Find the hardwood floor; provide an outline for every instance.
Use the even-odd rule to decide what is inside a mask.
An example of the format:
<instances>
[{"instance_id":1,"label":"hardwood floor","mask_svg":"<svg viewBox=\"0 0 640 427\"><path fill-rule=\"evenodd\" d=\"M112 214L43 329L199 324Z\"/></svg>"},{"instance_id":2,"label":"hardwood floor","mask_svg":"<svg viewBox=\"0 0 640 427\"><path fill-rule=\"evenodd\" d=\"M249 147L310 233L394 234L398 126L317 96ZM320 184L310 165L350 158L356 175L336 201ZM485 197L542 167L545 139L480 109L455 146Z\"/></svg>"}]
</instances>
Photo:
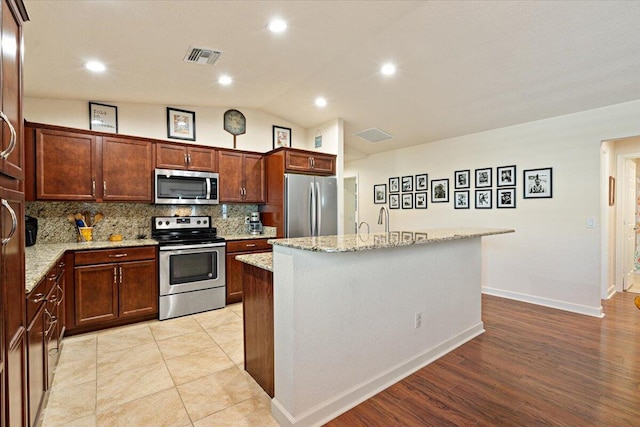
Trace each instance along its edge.
<instances>
[{"instance_id":1,"label":"hardwood floor","mask_svg":"<svg viewBox=\"0 0 640 427\"><path fill-rule=\"evenodd\" d=\"M611 300L603 301L605 317L601 319L489 296L483 296L483 320L487 332L366 401L327 424L331 427L356 426L640 426L640 311L634 305L634 293L618 293Z\"/></svg>"}]
</instances>

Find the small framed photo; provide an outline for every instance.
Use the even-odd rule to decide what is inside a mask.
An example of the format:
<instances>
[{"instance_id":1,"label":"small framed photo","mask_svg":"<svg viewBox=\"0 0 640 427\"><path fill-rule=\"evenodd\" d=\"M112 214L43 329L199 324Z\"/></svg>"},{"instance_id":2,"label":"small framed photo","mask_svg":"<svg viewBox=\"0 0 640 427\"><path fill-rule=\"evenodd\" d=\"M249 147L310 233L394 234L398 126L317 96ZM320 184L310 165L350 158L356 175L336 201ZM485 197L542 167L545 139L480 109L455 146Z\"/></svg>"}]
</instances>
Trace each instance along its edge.
<instances>
[{"instance_id":1,"label":"small framed photo","mask_svg":"<svg viewBox=\"0 0 640 427\"><path fill-rule=\"evenodd\" d=\"M516 203L515 196L516 188L501 189L496 189L496 208L516 208Z\"/></svg>"},{"instance_id":2,"label":"small framed photo","mask_svg":"<svg viewBox=\"0 0 640 427\"><path fill-rule=\"evenodd\" d=\"M514 165L512 166L505 166L496 168L497 174L497 187L511 187L516 186L516 166Z\"/></svg>"},{"instance_id":3,"label":"small framed photo","mask_svg":"<svg viewBox=\"0 0 640 427\"><path fill-rule=\"evenodd\" d=\"M400 232L398 231L390 231L389 234L389 240L388 238L389 243L399 243L400 241Z\"/></svg>"},{"instance_id":4,"label":"small framed photo","mask_svg":"<svg viewBox=\"0 0 640 427\"><path fill-rule=\"evenodd\" d=\"M413 209L413 193L408 193L406 194L402 194L402 209Z\"/></svg>"},{"instance_id":5,"label":"small framed photo","mask_svg":"<svg viewBox=\"0 0 640 427\"><path fill-rule=\"evenodd\" d=\"M89 114L90 130L111 133L118 133L117 107L109 105L91 102L89 102Z\"/></svg>"},{"instance_id":6,"label":"small framed photo","mask_svg":"<svg viewBox=\"0 0 640 427\"><path fill-rule=\"evenodd\" d=\"M386 184L377 184L379 185L374 185L374 204L385 204L386 202Z\"/></svg>"},{"instance_id":7,"label":"small framed photo","mask_svg":"<svg viewBox=\"0 0 640 427\"><path fill-rule=\"evenodd\" d=\"M405 242L410 242L414 240L414 233L409 231L402 231L401 235L402 237L402 241Z\"/></svg>"},{"instance_id":8,"label":"small framed photo","mask_svg":"<svg viewBox=\"0 0 640 427\"><path fill-rule=\"evenodd\" d=\"M273 149L284 147L291 147L291 134L292 132L290 128L272 125L273 133Z\"/></svg>"},{"instance_id":9,"label":"small framed photo","mask_svg":"<svg viewBox=\"0 0 640 427\"><path fill-rule=\"evenodd\" d=\"M426 191L428 188L428 174L421 174L419 175L415 175L415 190L418 191Z\"/></svg>"},{"instance_id":10,"label":"small framed photo","mask_svg":"<svg viewBox=\"0 0 640 427\"><path fill-rule=\"evenodd\" d=\"M455 181L454 185L455 189L465 189L470 188L470 170L458 170L460 171L455 171L455 176L454 174Z\"/></svg>"},{"instance_id":11,"label":"small framed photo","mask_svg":"<svg viewBox=\"0 0 640 427\"><path fill-rule=\"evenodd\" d=\"M414 236L416 242L425 241L428 239L428 234L426 233L420 232L416 232L415 231Z\"/></svg>"},{"instance_id":12,"label":"small framed photo","mask_svg":"<svg viewBox=\"0 0 640 427\"><path fill-rule=\"evenodd\" d=\"M475 209L492 209L492 190L488 190L475 190Z\"/></svg>"},{"instance_id":13,"label":"small framed photo","mask_svg":"<svg viewBox=\"0 0 640 427\"><path fill-rule=\"evenodd\" d=\"M480 169L475 169L475 187L477 188L492 187L492 168L484 168Z\"/></svg>"},{"instance_id":14,"label":"small framed photo","mask_svg":"<svg viewBox=\"0 0 640 427\"><path fill-rule=\"evenodd\" d=\"M454 191L454 208L457 209L468 209L470 208L469 199L469 192L470 191L467 190L463 191Z\"/></svg>"},{"instance_id":15,"label":"small framed photo","mask_svg":"<svg viewBox=\"0 0 640 427\"><path fill-rule=\"evenodd\" d=\"M167 137L169 138L195 141L196 137L195 130L195 112L177 109L171 107L167 107L167 126L168 132Z\"/></svg>"},{"instance_id":16,"label":"small framed photo","mask_svg":"<svg viewBox=\"0 0 640 427\"><path fill-rule=\"evenodd\" d=\"M524 192L523 198L552 198L552 167L547 168L523 170Z\"/></svg>"},{"instance_id":17,"label":"small framed photo","mask_svg":"<svg viewBox=\"0 0 640 427\"><path fill-rule=\"evenodd\" d=\"M400 183L399 185L400 180L399 177L392 177L390 178L389 179L389 193L398 193L400 190Z\"/></svg>"},{"instance_id":18,"label":"small framed photo","mask_svg":"<svg viewBox=\"0 0 640 427\"><path fill-rule=\"evenodd\" d=\"M400 194L389 194L389 208L392 209L400 209Z\"/></svg>"},{"instance_id":19,"label":"small framed photo","mask_svg":"<svg viewBox=\"0 0 640 427\"><path fill-rule=\"evenodd\" d=\"M438 180L431 180L431 203L440 203L449 202L449 179L442 179Z\"/></svg>"},{"instance_id":20,"label":"small framed photo","mask_svg":"<svg viewBox=\"0 0 640 427\"><path fill-rule=\"evenodd\" d=\"M415 195L415 208L418 209L427 209L427 192L416 192Z\"/></svg>"},{"instance_id":21,"label":"small framed photo","mask_svg":"<svg viewBox=\"0 0 640 427\"><path fill-rule=\"evenodd\" d=\"M403 176L402 179L402 192L412 192L413 190L413 176Z\"/></svg>"}]
</instances>

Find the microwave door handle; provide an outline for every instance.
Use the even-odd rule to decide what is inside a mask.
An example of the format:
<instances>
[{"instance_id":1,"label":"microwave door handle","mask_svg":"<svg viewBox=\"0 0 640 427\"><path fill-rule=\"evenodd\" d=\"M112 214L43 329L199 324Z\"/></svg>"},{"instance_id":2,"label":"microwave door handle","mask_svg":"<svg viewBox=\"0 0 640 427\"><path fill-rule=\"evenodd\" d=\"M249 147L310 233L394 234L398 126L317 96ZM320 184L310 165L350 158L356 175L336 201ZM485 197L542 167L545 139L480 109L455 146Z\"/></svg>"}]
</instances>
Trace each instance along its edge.
<instances>
[{"instance_id":1,"label":"microwave door handle","mask_svg":"<svg viewBox=\"0 0 640 427\"><path fill-rule=\"evenodd\" d=\"M206 183L206 194L205 199L211 199L211 178L207 178L205 179Z\"/></svg>"}]
</instances>

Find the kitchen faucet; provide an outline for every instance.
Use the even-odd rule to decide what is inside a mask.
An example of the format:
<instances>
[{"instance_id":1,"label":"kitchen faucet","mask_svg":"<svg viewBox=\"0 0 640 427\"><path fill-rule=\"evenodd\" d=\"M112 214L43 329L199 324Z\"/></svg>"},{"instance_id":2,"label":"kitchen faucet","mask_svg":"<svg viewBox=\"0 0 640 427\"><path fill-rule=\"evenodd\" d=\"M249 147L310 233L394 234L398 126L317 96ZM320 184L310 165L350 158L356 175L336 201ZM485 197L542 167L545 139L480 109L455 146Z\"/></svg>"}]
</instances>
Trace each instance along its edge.
<instances>
[{"instance_id":1,"label":"kitchen faucet","mask_svg":"<svg viewBox=\"0 0 640 427\"><path fill-rule=\"evenodd\" d=\"M385 232L389 234L389 213L387 209L384 206L380 208L378 220L378 224L382 224L383 220L383 212L385 215Z\"/></svg>"}]
</instances>

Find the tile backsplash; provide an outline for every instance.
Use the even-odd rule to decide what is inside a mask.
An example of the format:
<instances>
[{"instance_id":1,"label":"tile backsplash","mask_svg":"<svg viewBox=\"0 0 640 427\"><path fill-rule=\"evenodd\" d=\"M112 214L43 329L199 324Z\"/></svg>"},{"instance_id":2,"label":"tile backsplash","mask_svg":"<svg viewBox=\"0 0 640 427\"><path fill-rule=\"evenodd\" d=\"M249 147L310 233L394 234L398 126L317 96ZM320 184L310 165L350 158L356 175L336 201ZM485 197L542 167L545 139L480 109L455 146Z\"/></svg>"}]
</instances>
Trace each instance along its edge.
<instances>
[{"instance_id":1,"label":"tile backsplash","mask_svg":"<svg viewBox=\"0 0 640 427\"><path fill-rule=\"evenodd\" d=\"M104 214L104 219L95 226L93 232L94 240L107 240L110 234L121 234L125 239L130 240L136 239L140 234L150 238L151 232L151 216L169 216L210 215L219 235L245 234L244 218L252 212L259 210L257 205L227 204L227 219L222 218L222 205L186 205L182 206L172 205L159 205L136 203L98 203L76 202L27 202L25 209L26 215L38 218L38 228L37 243L65 243L77 241L78 232L74 223L68 220L68 215L88 211L92 220L97 212Z\"/></svg>"}]
</instances>

